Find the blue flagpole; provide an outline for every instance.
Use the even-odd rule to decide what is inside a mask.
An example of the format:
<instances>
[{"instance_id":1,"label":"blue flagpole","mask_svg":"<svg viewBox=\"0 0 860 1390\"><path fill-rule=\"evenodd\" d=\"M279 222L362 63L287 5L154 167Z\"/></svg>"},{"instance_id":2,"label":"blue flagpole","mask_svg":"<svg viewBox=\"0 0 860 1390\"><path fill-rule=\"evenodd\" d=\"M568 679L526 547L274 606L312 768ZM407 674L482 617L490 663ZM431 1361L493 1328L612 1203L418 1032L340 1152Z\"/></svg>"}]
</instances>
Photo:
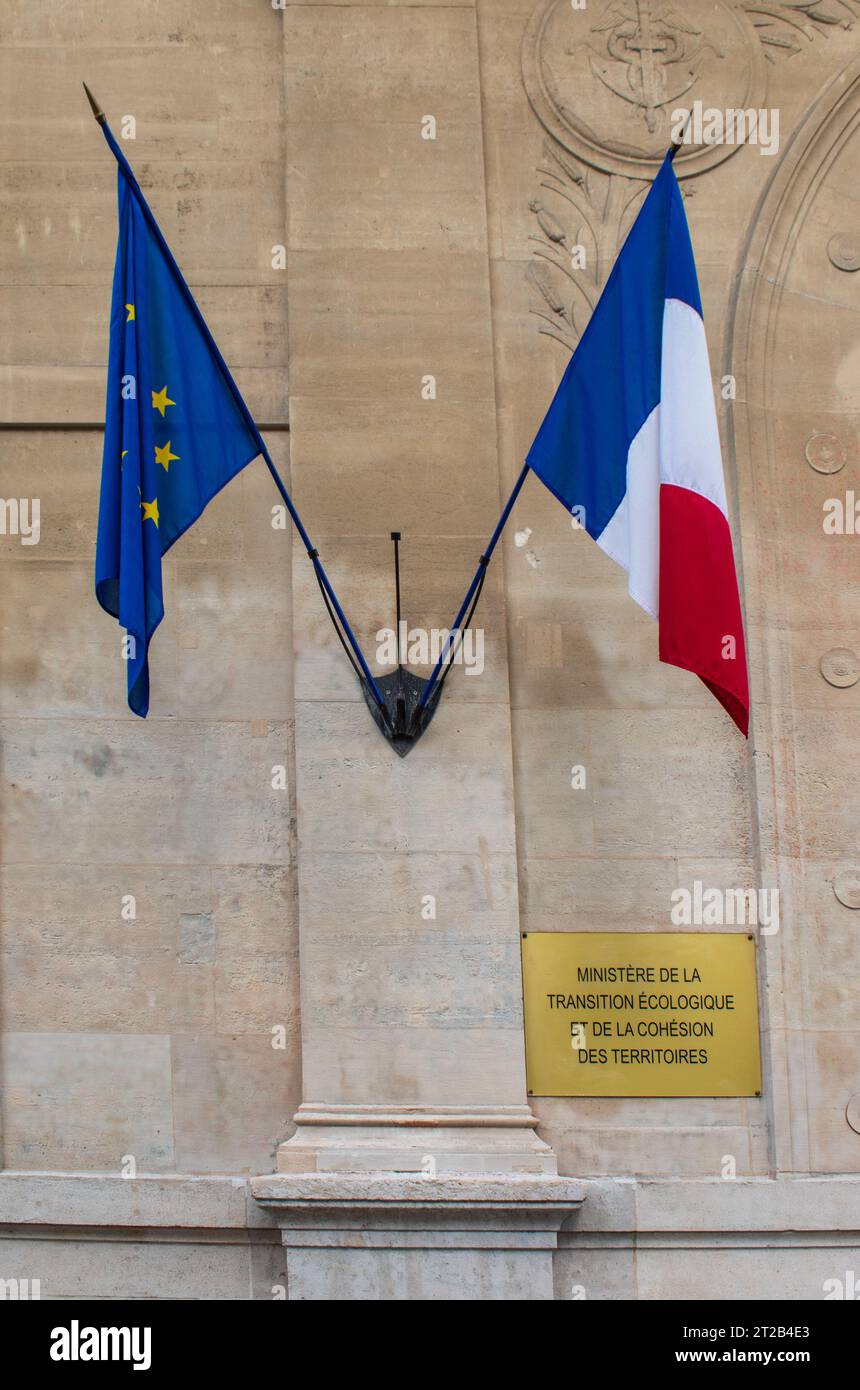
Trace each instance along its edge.
<instances>
[{"instance_id":1,"label":"blue flagpole","mask_svg":"<svg viewBox=\"0 0 860 1390\"><path fill-rule=\"evenodd\" d=\"M318 576L344 629L367 682L379 707L385 711L384 700L323 566L293 502L269 454L268 450L225 361L165 240L127 159L115 139L104 114L87 86L83 84L91 109L118 164L125 176L147 222L190 307L244 419L259 446L259 451L281 495Z\"/></svg>"},{"instance_id":2,"label":"blue flagpole","mask_svg":"<svg viewBox=\"0 0 860 1390\"><path fill-rule=\"evenodd\" d=\"M529 472L529 465L525 464L507 501L484 553L481 555L476 572L458 612L435 667L419 699L417 708L421 710L426 704L438 680L440 671L446 660L452 644L460 635L460 625L485 572L509 516Z\"/></svg>"}]
</instances>

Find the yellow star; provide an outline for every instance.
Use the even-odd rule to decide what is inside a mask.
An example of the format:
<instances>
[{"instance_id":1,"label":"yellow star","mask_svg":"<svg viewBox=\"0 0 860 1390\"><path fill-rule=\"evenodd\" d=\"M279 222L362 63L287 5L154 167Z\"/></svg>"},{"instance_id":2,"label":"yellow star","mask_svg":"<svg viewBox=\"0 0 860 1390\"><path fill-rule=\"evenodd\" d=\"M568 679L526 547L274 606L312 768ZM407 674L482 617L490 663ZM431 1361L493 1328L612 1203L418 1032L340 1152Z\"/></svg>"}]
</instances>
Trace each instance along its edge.
<instances>
[{"instance_id":1,"label":"yellow star","mask_svg":"<svg viewBox=\"0 0 860 1390\"><path fill-rule=\"evenodd\" d=\"M159 522L159 518L157 498L151 502L141 501L141 505L144 515L143 520L149 519L153 521L158 528Z\"/></svg>"},{"instance_id":2,"label":"yellow star","mask_svg":"<svg viewBox=\"0 0 860 1390\"><path fill-rule=\"evenodd\" d=\"M125 307L128 312L126 323L135 321L136 317L134 304L125 304Z\"/></svg>"},{"instance_id":3,"label":"yellow star","mask_svg":"<svg viewBox=\"0 0 860 1390\"><path fill-rule=\"evenodd\" d=\"M155 462L163 467L165 472L169 472L169 462L178 460L181 457L171 454L171 443L169 440L165 446L155 446Z\"/></svg>"},{"instance_id":4,"label":"yellow star","mask_svg":"<svg viewBox=\"0 0 860 1390\"><path fill-rule=\"evenodd\" d=\"M126 449L121 452L120 466L122 470L122 461L129 451Z\"/></svg>"},{"instance_id":5,"label":"yellow star","mask_svg":"<svg viewBox=\"0 0 860 1390\"><path fill-rule=\"evenodd\" d=\"M168 398L166 385L158 392L152 391L152 407L159 410L162 417L164 419L165 409L168 405L173 405L176 403Z\"/></svg>"}]
</instances>

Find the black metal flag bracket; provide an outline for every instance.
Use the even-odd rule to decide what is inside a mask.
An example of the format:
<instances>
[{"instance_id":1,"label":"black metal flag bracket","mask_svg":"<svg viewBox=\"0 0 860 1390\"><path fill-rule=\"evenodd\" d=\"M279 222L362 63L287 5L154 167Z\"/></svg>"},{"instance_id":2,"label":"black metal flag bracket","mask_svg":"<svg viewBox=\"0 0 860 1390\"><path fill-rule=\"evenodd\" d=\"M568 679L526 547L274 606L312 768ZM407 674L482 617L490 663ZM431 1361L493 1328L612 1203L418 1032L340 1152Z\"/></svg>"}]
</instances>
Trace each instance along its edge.
<instances>
[{"instance_id":1,"label":"black metal flag bracket","mask_svg":"<svg viewBox=\"0 0 860 1390\"><path fill-rule=\"evenodd\" d=\"M381 708L366 680L361 679L362 690L372 716L380 731L401 758L413 748L431 722L441 696L442 682L424 704L420 703L431 682L415 675L404 666L400 577L400 553L401 532L392 531L391 538L394 543L395 575L397 669L390 674L376 678L376 685L383 698L385 708Z\"/></svg>"},{"instance_id":2,"label":"black metal flag bracket","mask_svg":"<svg viewBox=\"0 0 860 1390\"><path fill-rule=\"evenodd\" d=\"M401 532L393 532L395 572L397 669L383 677L373 675L309 535L228 368L171 253L127 161L108 125L104 113L88 88L83 84L90 107L171 269L243 415L309 557L329 617L358 680L376 726L401 758L411 751L429 725L438 706L450 668L457 655L464 633L473 621L492 556L530 468L524 464L489 541L429 678L424 679L411 672L404 663L404 640L401 611L400 564ZM674 141L669 156L672 160L682 144Z\"/></svg>"},{"instance_id":3,"label":"black metal flag bracket","mask_svg":"<svg viewBox=\"0 0 860 1390\"><path fill-rule=\"evenodd\" d=\"M376 678L376 684L383 696L384 709L378 705L366 681L362 677L361 684L367 705L378 728L400 757L405 757L415 745L431 722L441 695L442 687L440 682L428 701L422 707L420 699L429 683L400 665L395 672Z\"/></svg>"},{"instance_id":4,"label":"black metal flag bracket","mask_svg":"<svg viewBox=\"0 0 860 1390\"><path fill-rule=\"evenodd\" d=\"M363 682L365 698L377 725L401 757L407 754L426 730L438 706L447 677L465 632L471 624L483 589L488 566L500 537L529 471L527 463L522 469L501 514L450 630L430 677L426 681L409 672L403 665L399 559L400 532L390 533L395 547L395 575L398 667L394 673L376 680L385 700L385 711L380 709L367 685Z\"/></svg>"}]
</instances>

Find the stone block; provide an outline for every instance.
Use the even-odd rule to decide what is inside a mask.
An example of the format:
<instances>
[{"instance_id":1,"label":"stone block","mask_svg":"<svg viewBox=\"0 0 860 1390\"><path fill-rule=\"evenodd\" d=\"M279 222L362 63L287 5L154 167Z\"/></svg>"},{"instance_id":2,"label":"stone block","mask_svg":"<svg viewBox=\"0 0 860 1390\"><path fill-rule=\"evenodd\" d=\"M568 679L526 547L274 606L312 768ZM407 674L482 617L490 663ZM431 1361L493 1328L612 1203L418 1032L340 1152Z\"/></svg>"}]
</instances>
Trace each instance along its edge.
<instances>
[{"instance_id":1,"label":"stone block","mask_svg":"<svg viewBox=\"0 0 860 1390\"><path fill-rule=\"evenodd\" d=\"M255 1035L212 1036L175 1035L171 1042L175 1112L176 1167L182 1171L247 1173L270 1170L274 1165L275 1148L285 1136L289 1120L298 1103L298 1058L294 1049L274 1048L272 1032ZM274 1018L271 1026L281 1024L281 1018Z\"/></svg>"},{"instance_id":2,"label":"stone block","mask_svg":"<svg viewBox=\"0 0 860 1390\"><path fill-rule=\"evenodd\" d=\"M440 1028L434 1026L379 1029L351 1026L347 1019L341 1027L308 1025L303 1030L303 1083L305 1096L335 1098L343 1104L373 1104L414 1106L481 1105L491 1097L494 1104L520 1104L526 1094L523 1043L521 1027Z\"/></svg>"},{"instance_id":3,"label":"stone block","mask_svg":"<svg viewBox=\"0 0 860 1390\"><path fill-rule=\"evenodd\" d=\"M393 252L416 249L451 253L486 251L485 210L481 134L479 126L451 125L438 117L434 138L425 138L424 108L399 124L371 124L360 118L355 122L294 124L290 126L288 157L292 176L289 209L289 245L292 250L340 250L354 254L356 248ZM425 113L434 115L439 96L434 96Z\"/></svg>"},{"instance_id":4,"label":"stone block","mask_svg":"<svg viewBox=\"0 0 860 1390\"><path fill-rule=\"evenodd\" d=\"M361 399L377 402L408 402L420 407L425 376L435 377L436 401L493 401L492 363L488 321L489 291L485 257L476 253L358 251L346 258L338 251L292 251L290 258L290 321L306 325L291 351L291 389L296 396ZM432 422L432 402L428 400L427 422Z\"/></svg>"},{"instance_id":5,"label":"stone block","mask_svg":"<svg viewBox=\"0 0 860 1390\"><path fill-rule=\"evenodd\" d=\"M519 940L516 865L508 852L491 852L486 844L480 844L471 852L448 851L435 853L409 852L381 856L333 851L318 853L310 850L302 856L302 876L306 891L302 904L302 925L314 937L323 938L328 932L340 930L353 919L360 903L362 920L379 940L409 940L425 932L430 938L434 931L470 933L488 942ZM425 913L432 910L436 915L430 919Z\"/></svg>"},{"instance_id":6,"label":"stone block","mask_svg":"<svg viewBox=\"0 0 860 1390\"><path fill-rule=\"evenodd\" d=\"M76 1238L73 1232L66 1232L63 1239L13 1239L0 1242L4 1269L30 1271L34 1273L8 1276L39 1278L42 1299L62 1301L80 1300L84 1288L88 1300L204 1299L222 1301L248 1298L250 1247L244 1242L234 1244L210 1239L175 1241Z\"/></svg>"},{"instance_id":7,"label":"stone block","mask_svg":"<svg viewBox=\"0 0 860 1390\"><path fill-rule=\"evenodd\" d=\"M559 1237L559 1248L553 1260L555 1300L562 1301L628 1300L636 1296L635 1253L632 1244L626 1241L611 1244L583 1239L570 1242L570 1238L563 1234Z\"/></svg>"},{"instance_id":8,"label":"stone block","mask_svg":"<svg viewBox=\"0 0 860 1390\"><path fill-rule=\"evenodd\" d=\"M42 1033L7 1033L4 1038L5 1107L4 1112L4 1156L7 1167L66 1171L105 1170L119 1174L129 1155L142 1172L172 1171L176 1165L169 1039L153 1035L131 1036L114 1033Z\"/></svg>"},{"instance_id":9,"label":"stone block","mask_svg":"<svg viewBox=\"0 0 860 1390\"><path fill-rule=\"evenodd\" d=\"M443 698L430 730L405 761L397 759L382 738L363 705L301 702L297 707L297 741L302 749L298 786L300 842L319 851L432 852L453 849L481 852L483 841L488 852L513 852L512 788L506 754L509 735L507 711L492 705L480 706L480 738L476 734L473 707ZM444 802L447 811L443 822L427 816L425 807ZM422 775L425 790L419 802L412 795L415 775Z\"/></svg>"},{"instance_id":10,"label":"stone block","mask_svg":"<svg viewBox=\"0 0 860 1390\"><path fill-rule=\"evenodd\" d=\"M811 1163L813 1171L820 1173L856 1173L860 1156L860 1135L849 1124L845 1114L849 1101L860 1092L860 1030L844 1026L838 1030L831 1027L832 1017L820 1014L804 1038L804 1050L809 1079L807 1097Z\"/></svg>"},{"instance_id":11,"label":"stone block","mask_svg":"<svg viewBox=\"0 0 860 1390\"><path fill-rule=\"evenodd\" d=\"M7 856L20 862L138 863L289 863L289 792L272 789L272 768L289 763L290 729L271 723L265 736L257 739L244 724L210 725L150 717L145 727L130 714L123 720L91 720L79 726L47 721L5 719L2 730L6 774L12 785L3 807L2 830Z\"/></svg>"},{"instance_id":12,"label":"stone block","mask_svg":"<svg viewBox=\"0 0 860 1390\"><path fill-rule=\"evenodd\" d=\"M287 7L284 30L284 55L287 90L287 119L291 127L331 120L333 111L344 124L376 122L389 126L419 121L424 114L435 114L439 126L481 125L475 17L471 7L297 6Z\"/></svg>"},{"instance_id":13,"label":"stone block","mask_svg":"<svg viewBox=\"0 0 860 1390\"><path fill-rule=\"evenodd\" d=\"M445 398L423 402L416 391L413 399L394 400L381 411L379 400L292 397L290 405L293 432L290 469L308 524L316 534L334 537L379 535L387 541L391 529L399 529L404 535L403 578L407 582L414 559L412 539L432 540L435 554L449 538L478 537L474 563L500 509L492 405Z\"/></svg>"}]
</instances>

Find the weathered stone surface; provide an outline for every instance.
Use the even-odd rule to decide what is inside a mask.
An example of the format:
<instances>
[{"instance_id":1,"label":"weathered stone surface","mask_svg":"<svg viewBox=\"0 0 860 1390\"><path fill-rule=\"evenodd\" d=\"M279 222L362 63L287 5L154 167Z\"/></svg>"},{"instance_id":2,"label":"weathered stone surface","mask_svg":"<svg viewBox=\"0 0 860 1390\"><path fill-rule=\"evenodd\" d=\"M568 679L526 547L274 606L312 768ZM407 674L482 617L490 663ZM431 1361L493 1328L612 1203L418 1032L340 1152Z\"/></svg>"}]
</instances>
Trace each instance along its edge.
<instances>
[{"instance_id":1,"label":"weathered stone surface","mask_svg":"<svg viewBox=\"0 0 860 1390\"><path fill-rule=\"evenodd\" d=\"M550 1174L502 1173L424 1176L401 1173L325 1173L317 1172L258 1179L251 1186L258 1200L278 1215L287 1252L291 1299L428 1299L552 1299L551 1252L555 1249L559 1225L582 1202L582 1184Z\"/></svg>"},{"instance_id":2,"label":"weathered stone surface","mask_svg":"<svg viewBox=\"0 0 860 1390\"><path fill-rule=\"evenodd\" d=\"M284 59L287 88L287 118L291 128L336 115L339 122L377 122L389 126L416 121L426 112L436 114L438 122L480 128L480 88L476 56L476 21L471 8L380 6L315 7L289 5L284 27Z\"/></svg>"},{"instance_id":3,"label":"weathered stone surface","mask_svg":"<svg viewBox=\"0 0 860 1390\"><path fill-rule=\"evenodd\" d=\"M136 175L178 263L189 283L230 285L252 277L280 285L283 271L272 267L272 245L283 244L282 198L268 168L238 160L203 165L190 177L185 163L148 164L145 158L134 159ZM14 162L5 164L0 189L0 226L4 232L0 271L11 283L47 285L66 275L73 284L103 286L112 268L116 230L115 194L116 176L109 150L94 146L86 163L41 166L40 183L33 187L32 166ZM245 214L254 206L257 216L250 220Z\"/></svg>"},{"instance_id":4,"label":"weathered stone surface","mask_svg":"<svg viewBox=\"0 0 860 1390\"><path fill-rule=\"evenodd\" d=\"M340 929L351 920L357 900L369 903L365 922L379 940L409 941L438 932L460 931L465 936L475 935L486 941L517 939L518 929L515 867L506 853L495 852L480 842L470 851L437 853L403 852L381 862L375 855L334 851L302 855L302 874L307 893L303 908L303 923L317 934Z\"/></svg>"},{"instance_id":5,"label":"weathered stone surface","mask_svg":"<svg viewBox=\"0 0 860 1390\"><path fill-rule=\"evenodd\" d=\"M671 894L676 886L674 868L670 861L641 859L615 860L608 874L603 858L573 855L554 858L532 857L526 865L522 881L522 917L524 929L532 931L642 930L649 926L658 930L667 928L671 906Z\"/></svg>"},{"instance_id":6,"label":"weathered stone surface","mask_svg":"<svg viewBox=\"0 0 860 1390\"><path fill-rule=\"evenodd\" d=\"M296 1093L294 1037L288 1029L285 1047L276 1047L272 1031L257 1035L175 1035L171 1042L173 1069L174 1119L177 1168L183 1172L244 1172L266 1170L272 1165L277 1142L286 1134ZM271 1028L286 1024L283 1012L272 1020Z\"/></svg>"},{"instance_id":7,"label":"weathered stone surface","mask_svg":"<svg viewBox=\"0 0 860 1390\"><path fill-rule=\"evenodd\" d=\"M461 399L422 400L417 389L411 396L393 403L382 413L376 400L291 397L291 468L295 487L301 490L303 511L317 536L382 536L388 542L391 529L400 529L404 536L403 579L417 597L425 588L415 580L413 540L431 539L433 556L438 566L442 545L452 537L475 536L473 568L499 506L499 484L494 468L495 442L491 408ZM465 458L469 461L440 493L438 478L447 474L452 458ZM445 569L453 569L454 559L445 559ZM452 621L455 609L439 623ZM390 544L383 552L390 565ZM458 604L459 592L449 601ZM390 568L382 567L390 581Z\"/></svg>"},{"instance_id":8,"label":"weathered stone surface","mask_svg":"<svg viewBox=\"0 0 860 1390\"><path fill-rule=\"evenodd\" d=\"M143 1176L134 1179L104 1174L78 1174L71 1186L58 1174L4 1171L0 1179L0 1211L4 1225L17 1221L31 1227L80 1224L92 1227L104 1226L237 1229L248 1223L248 1195L246 1182L242 1178L179 1175ZM263 1224L272 1224L263 1212Z\"/></svg>"},{"instance_id":9,"label":"weathered stone surface","mask_svg":"<svg viewBox=\"0 0 860 1390\"><path fill-rule=\"evenodd\" d=\"M269 1161L274 1140L297 1101L297 1007L288 534L270 525L278 495L260 462L253 464L220 495L164 564L167 616L152 651L153 711L145 726L127 713L117 627L95 606L92 585L102 434L57 430L64 423L103 420L109 289L116 244L116 170L79 90L82 71L62 57L85 23L95 89L120 137L131 114L137 129L123 147L257 420L286 422L285 270L272 267L272 249L284 241L281 16L269 6L215 4L205 17L140 9L129 15L58 11L41 27L20 4L4 16L7 111L0 218L5 228L0 319L0 420L43 423L45 430L0 434L3 495L41 499L41 536L34 547L3 536L2 688L4 919L0 937L0 1015L4 1029L5 1161L22 1167L117 1171L126 1153L144 1170L231 1169ZM153 1250L144 1282L125 1285L102 1248L73 1246L94 1295L162 1296L168 1290L206 1297L245 1297L251 1284L247 1248L207 1293L204 1251L173 1255ZM236 1077L236 1132L194 1092L223 1086L219 1064ZM289 472L284 434L271 438L272 457ZM212 1055L185 1054L193 1038L211 1039ZM270 785L276 763L289 769L283 794ZM74 1218L74 1187L53 1221ZM284 1048L272 1064L272 1029L283 1034ZM264 1053L259 1075L249 1079L255 1047ZM177 1084L188 1103L180 1124Z\"/></svg>"},{"instance_id":10,"label":"weathered stone surface","mask_svg":"<svg viewBox=\"0 0 860 1390\"><path fill-rule=\"evenodd\" d=\"M509 770L503 754L509 726L506 711L490 704L481 708L484 737L476 747L469 706L450 700L440 705L430 731L405 761L395 760L370 721L364 706L320 702L318 709L303 701L297 708L297 736L313 747L313 761L298 772L300 846L323 851L371 851L389 853L407 850L442 853L446 850L481 852L482 840L490 852L512 851L512 793ZM415 802L412 793L414 767L424 767L422 800ZM427 815L427 806L444 802L447 810L444 823ZM372 816L366 814L368 788L373 788L375 803ZM477 824L487 827L487 836L475 832ZM461 775L464 761L469 772Z\"/></svg>"},{"instance_id":11,"label":"weathered stone surface","mask_svg":"<svg viewBox=\"0 0 860 1390\"><path fill-rule=\"evenodd\" d=\"M76 1238L71 1230L60 1240L17 1239L0 1241L4 1269L17 1271L8 1277L39 1279L42 1299L71 1300L80 1298L83 1287L94 1300L125 1300L155 1298L230 1300L249 1298L250 1281L250 1247L243 1243L231 1244L209 1240L173 1242L122 1240L102 1241Z\"/></svg>"},{"instance_id":12,"label":"weathered stone surface","mask_svg":"<svg viewBox=\"0 0 860 1390\"><path fill-rule=\"evenodd\" d=\"M329 1021L320 1027L310 1023L303 1028L304 1091L307 1096L335 1096L344 1103L436 1106L484 1104L488 1095L498 1104L519 1104L525 1097L525 1072L521 1025L511 1024L501 1027L488 1022L478 1029L431 1026L389 1027L385 1030L332 1025Z\"/></svg>"},{"instance_id":13,"label":"weathered stone surface","mask_svg":"<svg viewBox=\"0 0 860 1390\"><path fill-rule=\"evenodd\" d=\"M485 250L482 208L484 196L481 150L467 130L450 125L440 114L433 139L423 137L420 114L400 124L327 124L317 121L292 126L289 147L290 169L295 178L289 209L291 245L296 248L353 250L357 247L393 251L417 248L457 253ZM345 201L350 215L344 216Z\"/></svg>"},{"instance_id":14,"label":"weathered stone surface","mask_svg":"<svg viewBox=\"0 0 860 1390\"><path fill-rule=\"evenodd\" d=\"M273 638L273 624L282 628L289 619L289 569L283 565L267 567L180 559L164 564L168 615L152 646L153 718L163 711L185 719L264 720L282 724L292 717L290 672L281 641ZM125 699L125 671L121 657L122 630L94 604L92 565L35 561L7 565L4 589L13 612L23 616L24 623L6 621L0 628L0 659L10 679L0 694L0 710L6 715L55 717L122 716ZM57 620L68 602L68 616Z\"/></svg>"},{"instance_id":15,"label":"weathered stone surface","mask_svg":"<svg viewBox=\"0 0 860 1390\"><path fill-rule=\"evenodd\" d=\"M40 543L0 535L0 893L0 1020L5 1165L72 1172L46 1195L20 1190L22 1278L51 1256L44 1296L277 1298L287 1283L285 1251L242 1232L273 1219L242 1189L116 1189L125 1153L169 1185L185 1174L269 1171L303 1098L297 1152L329 1164L421 1162L398 1134L411 1110L473 1171L520 1153L487 1141L487 1113L521 1126L527 1090L520 1012L519 931L661 930L676 886L778 887L780 930L758 941L765 1090L762 1098L536 1101L540 1133L555 1149L524 1157L593 1178L555 1256L555 1297L823 1297L823 1282L856 1267L856 1182L767 1175L856 1173L860 1151L845 1109L858 1092L858 916L833 892L837 876L858 866L857 685L833 685L820 674L825 651L859 648L856 526L827 534L825 508L857 492L860 275L850 269L856 232L860 37L811 6L797 25L783 9L767 19L789 46L770 46L739 11L722 59L708 49L688 97L733 102L737 74L752 73L781 126L780 153L764 159L755 148L678 159L700 277L749 642L754 734L746 747L698 680L657 661L657 629L628 599L624 578L533 477L523 489L481 598L486 668L479 678L455 670L429 733L403 763L381 741L324 612L304 549L271 522L280 499L260 460L223 491L164 563L168 615L153 645L153 711L144 725L126 710L118 628L95 607L92 584L101 446L103 411L107 304L116 242L115 171L79 89L86 75L118 131L127 114L137 125L124 147L256 419L286 425L268 441L375 671L377 632L394 619L390 529L403 530L403 607L411 627L448 625L642 196L606 143L623 127L630 149L661 141L668 111L646 112L590 69L578 86L573 12L559 3L556 49L534 44L538 0L258 3L34 7L12 0L4 8L0 207L0 422L43 426L0 431L0 493L41 501ZM469 1247L367 1251L296 1248L293 1296L427 1291L439 1297L550 1291L548 1261L518 1251L494 1270ZM355 1142L313 1144L315 1107L343 1107ZM606 46L611 5L595 0L580 23L594 51ZM723 31L723 8L690 3L706 43ZM440 1116L472 1107L479 1117L448 1134ZM573 133L585 122L596 142L586 165ZM59 1239L38 1240L48 1212ZM74 1234L102 1221L105 1240ZM729 1156L740 1178L718 1180Z\"/></svg>"},{"instance_id":16,"label":"weathered stone surface","mask_svg":"<svg viewBox=\"0 0 860 1390\"><path fill-rule=\"evenodd\" d=\"M49 720L5 720L3 729L5 770L11 784L3 808L3 839L11 861L133 863L289 862L289 792L272 789L272 769L287 759L290 729L273 723L259 739L245 724L204 725L152 719L145 740L129 715L126 720L86 721L77 732ZM98 834L91 818L98 813Z\"/></svg>"},{"instance_id":17,"label":"weathered stone surface","mask_svg":"<svg viewBox=\"0 0 860 1390\"><path fill-rule=\"evenodd\" d=\"M856 1246L826 1244L817 1248L806 1243L795 1246L768 1237L756 1248L726 1250L714 1261L711 1248L696 1243L687 1249L679 1249L676 1242L637 1249L637 1297L645 1299L677 1298L702 1301L729 1300L760 1301L762 1289L777 1293L780 1299L791 1301L819 1300L833 1296L833 1280L839 1280L842 1287L852 1287L849 1272L856 1266Z\"/></svg>"},{"instance_id":18,"label":"weathered stone surface","mask_svg":"<svg viewBox=\"0 0 860 1390\"><path fill-rule=\"evenodd\" d=\"M91 286L32 285L29 281L5 287L0 312L0 364L0 406L0 422L98 423L104 416L104 385L108 345L104 306ZM262 422L287 421L286 359L278 334L284 313L283 286L192 286L192 291L255 417ZM22 318L33 324L22 350L16 339Z\"/></svg>"},{"instance_id":19,"label":"weathered stone surface","mask_svg":"<svg viewBox=\"0 0 860 1390\"><path fill-rule=\"evenodd\" d=\"M84 1033L7 1033L4 1038L5 1119L4 1154L8 1167L44 1170L104 1170L118 1174L129 1157L143 1172L174 1171L176 1166L173 1127L169 1038L152 1034Z\"/></svg>"},{"instance_id":20,"label":"weathered stone surface","mask_svg":"<svg viewBox=\"0 0 860 1390\"><path fill-rule=\"evenodd\" d=\"M487 258L476 252L457 254L405 250L397 253L360 249L346 258L340 251L302 250L290 252L290 320L307 322L307 329L290 352L290 386L297 396L364 399L379 403L383 382L386 401L420 403L424 376L436 377L436 400L480 402L493 399L492 362L489 356ZM452 475L462 467L462 460L449 460ZM427 413L428 425L432 418L432 406Z\"/></svg>"}]
</instances>

